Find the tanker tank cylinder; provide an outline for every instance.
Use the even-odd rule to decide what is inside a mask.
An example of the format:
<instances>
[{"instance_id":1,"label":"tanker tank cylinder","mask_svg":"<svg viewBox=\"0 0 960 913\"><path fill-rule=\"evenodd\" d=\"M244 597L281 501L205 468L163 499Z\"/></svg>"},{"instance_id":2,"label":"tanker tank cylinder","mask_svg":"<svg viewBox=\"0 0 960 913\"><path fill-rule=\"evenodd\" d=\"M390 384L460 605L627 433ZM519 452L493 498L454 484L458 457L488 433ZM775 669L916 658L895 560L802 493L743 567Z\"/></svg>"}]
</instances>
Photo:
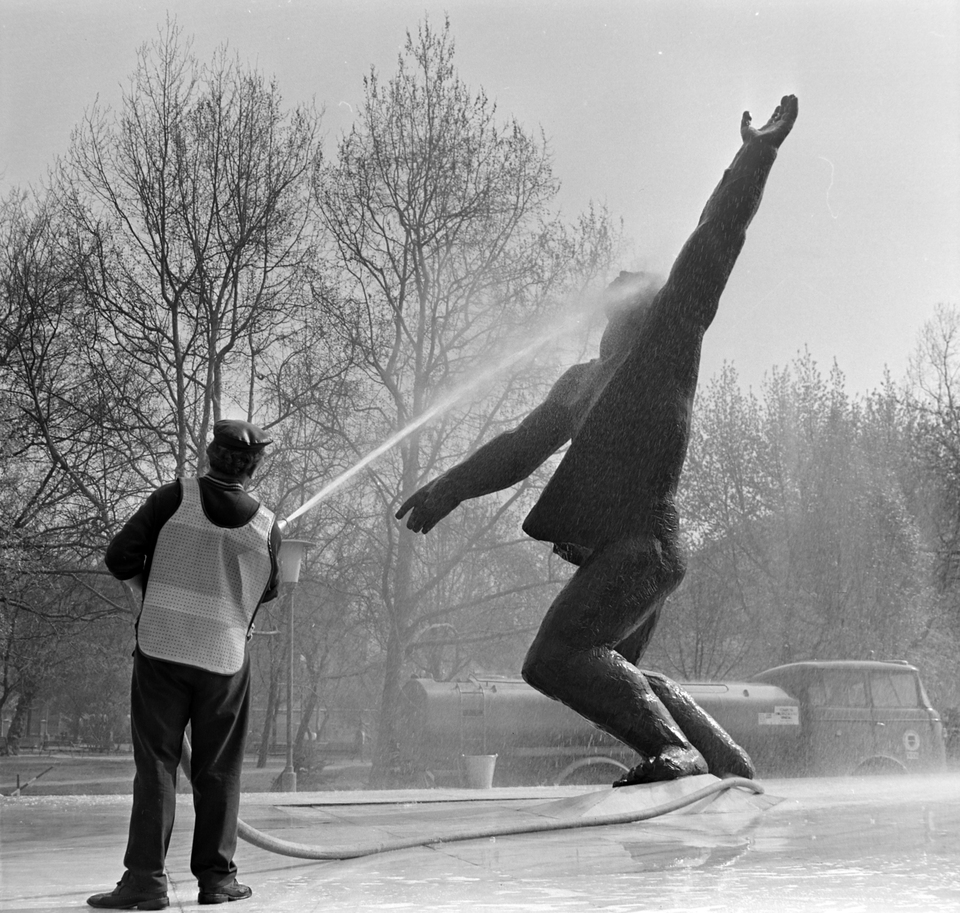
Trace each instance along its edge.
<instances>
[{"instance_id":1,"label":"tanker tank cylinder","mask_svg":"<svg viewBox=\"0 0 960 913\"><path fill-rule=\"evenodd\" d=\"M413 783L452 784L462 779L459 769L463 755L498 755L496 779L498 786L557 782L564 771L584 760L584 773L615 778L610 765L622 764L629 767L636 763L634 752L566 706L537 692L519 677L473 678L464 682L440 682L420 678L407 681L402 690L400 736L401 760ZM698 705L724 729L752 758L761 776L796 753L801 731L798 701L776 686L751 682L680 683Z\"/></svg>"},{"instance_id":2,"label":"tanker tank cylinder","mask_svg":"<svg viewBox=\"0 0 960 913\"><path fill-rule=\"evenodd\" d=\"M517 785L556 782L561 773L581 760L603 761L611 783L619 769L635 762L635 753L609 734L598 729L570 708L537 692L518 677L490 678L459 682L438 682L428 679L411 679L402 688L400 752L402 763L413 783L450 784L463 780L459 770L464 756L497 754L496 785Z\"/></svg>"}]
</instances>

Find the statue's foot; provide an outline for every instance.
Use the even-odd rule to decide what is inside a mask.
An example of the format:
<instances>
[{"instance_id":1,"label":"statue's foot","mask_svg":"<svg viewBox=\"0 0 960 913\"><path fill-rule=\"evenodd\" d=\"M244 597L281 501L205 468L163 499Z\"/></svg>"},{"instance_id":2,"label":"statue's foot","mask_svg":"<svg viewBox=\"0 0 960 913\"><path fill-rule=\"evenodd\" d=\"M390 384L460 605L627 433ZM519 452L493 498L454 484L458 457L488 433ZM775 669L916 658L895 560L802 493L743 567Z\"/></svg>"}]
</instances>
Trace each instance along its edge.
<instances>
[{"instance_id":1,"label":"statue's foot","mask_svg":"<svg viewBox=\"0 0 960 913\"><path fill-rule=\"evenodd\" d=\"M713 761L710 765L710 772L719 778L740 777L753 780L756 776L756 770L751 759L747 753L737 745L733 745L732 748L723 753L723 758L721 762Z\"/></svg>"},{"instance_id":2,"label":"statue's foot","mask_svg":"<svg viewBox=\"0 0 960 913\"><path fill-rule=\"evenodd\" d=\"M752 780L756 775L756 770L747 752L707 713L699 706L680 684L659 673L645 671L644 675L654 692L667 709L693 747L698 750L708 764L709 772L718 777L741 777Z\"/></svg>"},{"instance_id":3,"label":"statue's foot","mask_svg":"<svg viewBox=\"0 0 960 913\"><path fill-rule=\"evenodd\" d=\"M612 785L617 787L679 779L683 777L708 773L707 763L699 752L692 748L670 747L664 749L656 756L643 756L639 763Z\"/></svg>"}]
</instances>

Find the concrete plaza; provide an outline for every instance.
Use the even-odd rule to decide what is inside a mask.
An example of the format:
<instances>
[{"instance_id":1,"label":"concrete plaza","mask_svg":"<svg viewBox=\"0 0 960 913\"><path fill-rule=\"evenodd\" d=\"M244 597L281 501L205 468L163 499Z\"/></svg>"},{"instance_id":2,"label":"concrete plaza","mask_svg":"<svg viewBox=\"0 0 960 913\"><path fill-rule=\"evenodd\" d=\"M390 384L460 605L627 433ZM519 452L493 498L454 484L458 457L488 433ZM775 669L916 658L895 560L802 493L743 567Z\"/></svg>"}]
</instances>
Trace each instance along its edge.
<instances>
[{"instance_id":1,"label":"concrete plaza","mask_svg":"<svg viewBox=\"0 0 960 913\"><path fill-rule=\"evenodd\" d=\"M333 850L416 836L438 839L429 845L339 860L318 861L290 858L242 842L237 856L241 880L253 887L255 896L240 908L247 913L266 911L375 911L517 913L599 910L692 913L771 911L924 911L960 909L960 774L931 777L872 777L766 781L764 797L734 789L694 806L646 821L452 842L446 839L465 829L573 814L601 802L608 812L630 805L629 791L585 787L521 789L244 794L241 815L252 828L280 839ZM112 888L121 874L130 796L29 796L0 798L0 907L4 912L84 910L87 895ZM188 869L192 814L189 795L182 795L168 863L171 909L197 908L196 884Z\"/></svg>"}]
</instances>

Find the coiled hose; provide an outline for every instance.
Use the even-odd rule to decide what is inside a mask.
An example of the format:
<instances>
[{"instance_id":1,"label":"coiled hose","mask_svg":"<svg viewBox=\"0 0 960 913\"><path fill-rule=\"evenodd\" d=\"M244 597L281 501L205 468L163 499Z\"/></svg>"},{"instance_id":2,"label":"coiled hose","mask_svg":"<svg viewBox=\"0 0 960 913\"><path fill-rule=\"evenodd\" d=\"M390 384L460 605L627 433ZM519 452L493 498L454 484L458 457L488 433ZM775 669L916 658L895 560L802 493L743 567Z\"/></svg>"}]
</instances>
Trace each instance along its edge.
<instances>
[{"instance_id":1,"label":"coiled hose","mask_svg":"<svg viewBox=\"0 0 960 913\"><path fill-rule=\"evenodd\" d=\"M351 848L325 848L283 840L257 830L242 820L238 820L238 836L250 844L279 855L305 859L330 861L351 859L415 847L495 837L576 829L581 828L620 825L655 818L694 804L703 799L733 788L744 788L758 795L765 792L760 784L746 778L732 777L717 781L691 794L673 799L642 810L594 817L586 819L532 821L511 825L490 825L464 829L450 835L427 835L376 842ZM186 776L190 778L190 744L185 735L181 760L181 766Z\"/></svg>"}]
</instances>

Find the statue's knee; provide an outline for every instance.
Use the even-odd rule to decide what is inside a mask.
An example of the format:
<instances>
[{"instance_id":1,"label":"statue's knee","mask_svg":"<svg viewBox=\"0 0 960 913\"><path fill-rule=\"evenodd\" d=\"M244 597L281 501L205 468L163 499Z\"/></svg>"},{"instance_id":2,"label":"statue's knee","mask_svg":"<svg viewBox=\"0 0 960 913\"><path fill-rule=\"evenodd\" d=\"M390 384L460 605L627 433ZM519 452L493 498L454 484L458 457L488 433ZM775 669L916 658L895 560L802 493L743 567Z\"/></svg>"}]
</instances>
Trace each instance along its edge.
<instances>
[{"instance_id":1,"label":"statue's knee","mask_svg":"<svg viewBox=\"0 0 960 913\"><path fill-rule=\"evenodd\" d=\"M686 558L676 541L670 538L666 538L659 541L662 591L665 595L676 589L684 579L687 569L687 563Z\"/></svg>"},{"instance_id":2,"label":"statue's knee","mask_svg":"<svg viewBox=\"0 0 960 913\"><path fill-rule=\"evenodd\" d=\"M524 681L532 687L545 694L552 694L555 686L555 680L551 672L551 664L545 655L545 651L534 644L527 653L521 671L521 675Z\"/></svg>"},{"instance_id":3,"label":"statue's knee","mask_svg":"<svg viewBox=\"0 0 960 913\"><path fill-rule=\"evenodd\" d=\"M562 645L538 640L532 645L525 658L521 671L524 681L540 692L552 697L560 697L569 685L575 673L573 659L574 651L567 651Z\"/></svg>"}]
</instances>

